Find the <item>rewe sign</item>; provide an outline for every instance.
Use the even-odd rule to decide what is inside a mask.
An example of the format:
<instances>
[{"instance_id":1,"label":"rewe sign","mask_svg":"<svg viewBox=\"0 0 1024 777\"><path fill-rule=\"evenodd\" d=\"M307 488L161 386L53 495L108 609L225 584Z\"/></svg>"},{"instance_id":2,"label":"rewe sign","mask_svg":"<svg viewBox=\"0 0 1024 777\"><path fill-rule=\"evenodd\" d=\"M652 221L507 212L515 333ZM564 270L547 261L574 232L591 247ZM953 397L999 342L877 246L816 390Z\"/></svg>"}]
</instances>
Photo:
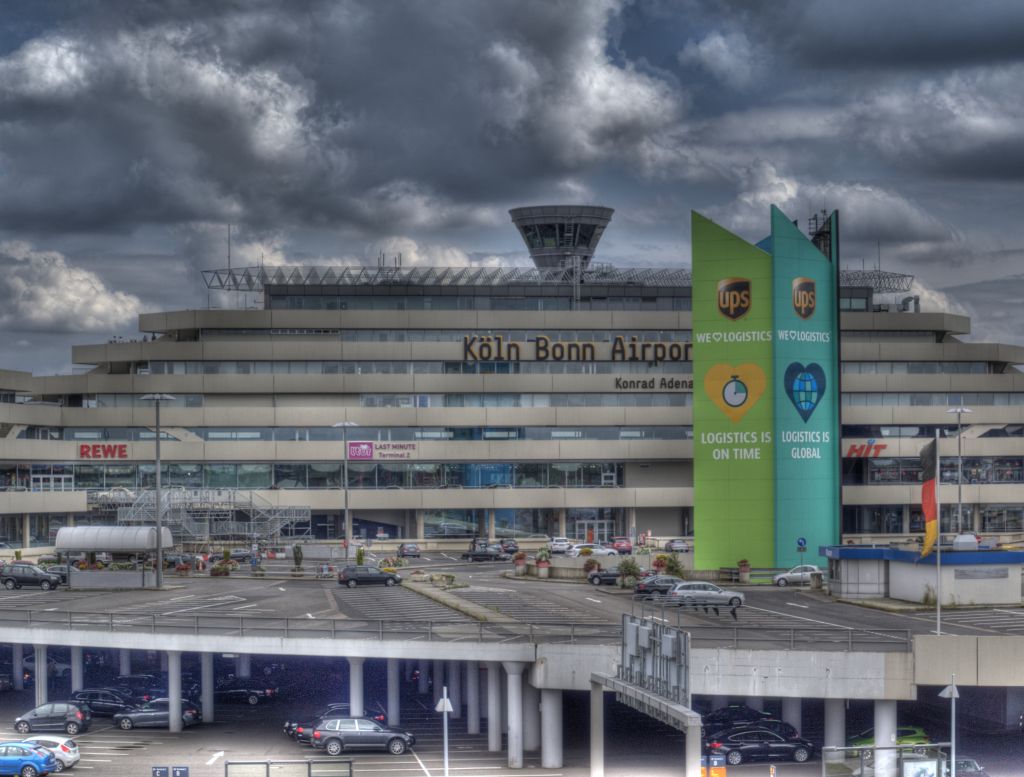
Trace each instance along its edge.
<instances>
[{"instance_id":1,"label":"rewe sign","mask_svg":"<svg viewBox=\"0 0 1024 777\"><path fill-rule=\"evenodd\" d=\"M78 453L80 459L127 459L128 455L127 444L103 444L96 443L92 444L80 444Z\"/></svg>"}]
</instances>

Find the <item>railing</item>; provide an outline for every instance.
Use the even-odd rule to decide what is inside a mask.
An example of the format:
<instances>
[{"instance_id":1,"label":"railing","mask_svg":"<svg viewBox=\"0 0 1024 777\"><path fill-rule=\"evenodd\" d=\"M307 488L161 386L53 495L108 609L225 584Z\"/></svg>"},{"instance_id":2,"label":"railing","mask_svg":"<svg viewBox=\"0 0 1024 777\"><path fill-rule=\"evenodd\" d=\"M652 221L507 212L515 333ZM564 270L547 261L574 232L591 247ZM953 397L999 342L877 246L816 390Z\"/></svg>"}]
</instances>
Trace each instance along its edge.
<instances>
[{"instance_id":1,"label":"railing","mask_svg":"<svg viewBox=\"0 0 1024 777\"><path fill-rule=\"evenodd\" d=\"M299 618L263 616L201 615L172 615L0 609L0 628L56 628L69 631L96 631L124 633L219 635L265 637L422 641L431 642L621 644L621 626L614 624L556 624L436 622ZM906 652L912 650L912 631L899 629L859 629L835 627L782 627L732 624L695 626L681 624L676 627L691 634L691 647L723 647L753 650L802 650ZM670 623L671 615L658 620Z\"/></svg>"}]
</instances>

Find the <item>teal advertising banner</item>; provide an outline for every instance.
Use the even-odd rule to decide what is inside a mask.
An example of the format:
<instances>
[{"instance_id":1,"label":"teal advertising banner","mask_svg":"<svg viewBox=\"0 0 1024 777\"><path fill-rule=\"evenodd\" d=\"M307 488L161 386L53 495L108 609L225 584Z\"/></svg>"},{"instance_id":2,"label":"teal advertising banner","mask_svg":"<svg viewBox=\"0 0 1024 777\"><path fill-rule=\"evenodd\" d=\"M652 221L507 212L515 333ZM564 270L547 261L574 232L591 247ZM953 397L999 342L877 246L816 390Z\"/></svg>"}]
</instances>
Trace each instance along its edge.
<instances>
[{"instance_id":1,"label":"teal advertising banner","mask_svg":"<svg viewBox=\"0 0 1024 777\"><path fill-rule=\"evenodd\" d=\"M802 563L821 564L818 547L839 543L839 414L838 333L836 303L836 265L774 205L771 210L771 251L773 259L774 311L774 435L776 442L775 477L775 566L787 567Z\"/></svg>"}]
</instances>

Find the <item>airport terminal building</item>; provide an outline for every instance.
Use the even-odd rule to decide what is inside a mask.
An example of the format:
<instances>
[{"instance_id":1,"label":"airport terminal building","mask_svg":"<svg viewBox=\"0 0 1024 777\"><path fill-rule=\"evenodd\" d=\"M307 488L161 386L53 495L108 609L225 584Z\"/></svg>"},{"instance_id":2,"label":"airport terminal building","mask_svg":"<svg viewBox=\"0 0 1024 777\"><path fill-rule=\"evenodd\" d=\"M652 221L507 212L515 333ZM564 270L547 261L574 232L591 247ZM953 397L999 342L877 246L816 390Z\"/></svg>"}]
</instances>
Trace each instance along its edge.
<instances>
[{"instance_id":1,"label":"airport terminal building","mask_svg":"<svg viewBox=\"0 0 1024 777\"><path fill-rule=\"evenodd\" d=\"M0 538L15 546L50 545L60 526L146 522L154 516L156 397L160 397L161 475L168 521L181 539L398 538L417 540L543 535L606 539L614 535L694 538L694 350L703 347L693 336L693 280L688 269L616 268L591 260L613 211L588 205L517 208L511 215L534 259L535 267L263 267L205 272L209 288L262 294L262 309L205 309L142 314L139 339L73 347L73 362L89 368L80 375L38 376L16 371L0 371ZM842 269L838 275L840 473L839 535L843 542L883 542L922 535L919 450L938 431L941 440L942 530L956 531L959 497L963 527L1000 542L1024 540L1024 376L1013 366L1024 362L1024 347L961 341L971 324L964 316L920 310L908 275Z\"/></svg>"}]
</instances>

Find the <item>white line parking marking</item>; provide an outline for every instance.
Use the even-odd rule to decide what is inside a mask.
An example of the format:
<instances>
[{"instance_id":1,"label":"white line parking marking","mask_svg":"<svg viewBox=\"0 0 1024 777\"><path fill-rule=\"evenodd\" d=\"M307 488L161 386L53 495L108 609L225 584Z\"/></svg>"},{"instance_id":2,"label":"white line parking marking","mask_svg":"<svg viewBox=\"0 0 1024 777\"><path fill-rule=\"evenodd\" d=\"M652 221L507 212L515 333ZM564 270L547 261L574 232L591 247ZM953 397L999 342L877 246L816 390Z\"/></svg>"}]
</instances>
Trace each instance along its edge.
<instances>
[{"instance_id":1,"label":"white line parking marking","mask_svg":"<svg viewBox=\"0 0 1024 777\"><path fill-rule=\"evenodd\" d=\"M420 766L422 770L428 777L432 777L430 772L419 757L414 750L410 750L410 751Z\"/></svg>"},{"instance_id":2,"label":"white line parking marking","mask_svg":"<svg viewBox=\"0 0 1024 777\"><path fill-rule=\"evenodd\" d=\"M803 605L792 602L789 602L785 603L789 606L792 606L805 609L809 609L809 605Z\"/></svg>"},{"instance_id":3,"label":"white line parking marking","mask_svg":"<svg viewBox=\"0 0 1024 777\"><path fill-rule=\"evenodd\" d=\"M601 600L593 598L588 596L589 597L586 597L585 596L586 600L596 603L600 604Z\"/></svg>"}]
</instances>

